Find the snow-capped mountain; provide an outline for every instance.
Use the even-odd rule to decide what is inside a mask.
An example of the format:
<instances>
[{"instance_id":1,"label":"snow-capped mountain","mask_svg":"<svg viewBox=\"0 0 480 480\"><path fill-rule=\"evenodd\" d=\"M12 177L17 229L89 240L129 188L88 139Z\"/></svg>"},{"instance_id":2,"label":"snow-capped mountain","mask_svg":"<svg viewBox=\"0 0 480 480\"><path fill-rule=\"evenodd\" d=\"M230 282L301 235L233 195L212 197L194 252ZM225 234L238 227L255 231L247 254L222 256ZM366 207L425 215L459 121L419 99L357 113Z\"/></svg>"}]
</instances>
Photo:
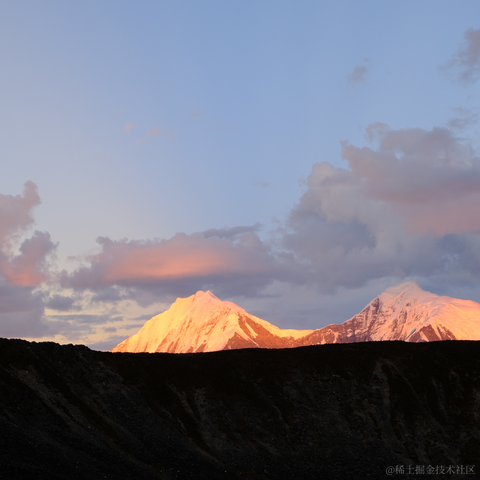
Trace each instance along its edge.
<instances>
[{"instance_id":1,"label":"snow-capped mountain","mask_svg":"<svg viewBox=\"0 0 480 480\"><path fill-rule=\"evenodd\" d=\"M185 299L178 298L170 309L146 322L140 331L115 347L111 352L163 352L180 353L213 351L243 348L285 348L330 343L347 343L388 340L401 340L409 342L420 342L442 340L480 340L480 305L472 301L456 299L424 291L416 282L412 281L389 288L371 302L358 314L340 325L331 325L315 330L283 330L248 313L233 303L221 301L210 292L199 292Z\"/></svg>"},{"instance_id":2,"label":"snow-capped mountain","mask_svg":"<svg viewBox=\"0 0 480 480\"><path fill-rule=\"evenodd\" d=\"M388 289L372 301L358 314L340 325L330 325L315 331L300 340L299 345L305 345L331 343L347 343L389 340L403 340L409 342L419 342L445 340L480 340L480 304L467 300L461 300L424 291L415 281L410 281Z\"/></svg>"},{"instance_id":3,"label":"snow-capped mountain","mask_svg":"<svg viewBox=\"0 0 480 480\"><path fill-rule=\"evenodd\" d=\"M205 292L201 291L185 299L178 298L169 309L147 321L140 331L115 347L111 352L161 352L180 353L201 352L245 348L282 348L296 346L294 342L301 337L310 334L313 330L287 330L281 329L261 319L249 314L244 310L231 302L220 300L209 291Z\"/></svg>"}]
</instances>

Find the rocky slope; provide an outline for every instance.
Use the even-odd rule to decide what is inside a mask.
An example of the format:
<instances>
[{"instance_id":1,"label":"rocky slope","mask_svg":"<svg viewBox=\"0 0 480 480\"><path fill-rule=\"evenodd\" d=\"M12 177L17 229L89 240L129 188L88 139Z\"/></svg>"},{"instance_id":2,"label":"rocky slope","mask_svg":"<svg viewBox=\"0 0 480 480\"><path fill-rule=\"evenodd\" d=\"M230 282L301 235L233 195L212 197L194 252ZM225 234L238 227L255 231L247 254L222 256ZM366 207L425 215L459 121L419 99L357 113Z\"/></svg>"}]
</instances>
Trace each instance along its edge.
<instances>
[{"instance_id":1,"label":"rocky slope","mask_svg":"<svg viewBox=\"0 0 480 480\"><path fill-rule=\"evenodd\" d=\"M0 478L11 480L65 480L240 479L265 480L370 478L383 480L388 466L474 466L476 475L480 458L480 343L459 341L412 344L402 342L377 342L342 345L328 345L289 349L247 349L198 354L130 354L95 352L85 347L0 339ZM430 475L434 478L474 478L470 475Z\"/></svg>"},{"instance_id":2,"label":"rocky slope","mask_svg":"<svg viewBox=\"0 0 480 480\"><path fill-rule=\"evenodd\" d=\"M480 305L474 302L436 295L422 290L416 282L407 282L388 289L376 298L358 314L340 325L332 325L316 330L283 330L250 314L231 302L222 302L210 292L198 292L189 298L177 300L170 309L146 322L140 331L115 347L112 352L160 352L183 353L214 351L243 348L285 348L330 343L349 343L388 340L404 340L408 342L420 342L442 340L480 340Z\"/></svg>"}]
</instances>

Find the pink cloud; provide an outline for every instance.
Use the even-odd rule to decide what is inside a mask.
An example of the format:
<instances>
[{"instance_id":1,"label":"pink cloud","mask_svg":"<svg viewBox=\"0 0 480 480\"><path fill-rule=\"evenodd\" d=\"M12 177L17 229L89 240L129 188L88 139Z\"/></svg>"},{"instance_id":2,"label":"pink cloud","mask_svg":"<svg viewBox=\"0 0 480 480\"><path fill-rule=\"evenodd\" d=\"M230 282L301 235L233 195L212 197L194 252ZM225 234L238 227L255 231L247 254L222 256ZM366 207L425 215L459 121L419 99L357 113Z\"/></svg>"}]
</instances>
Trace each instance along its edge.
<instances>
[{"instance_id":1,"label":"pink cloud","mask_svg":"<svg viewBox=\"0 0 480 480\"><path fill-rule=\"evenodd\" d=\"M157 136L161 136L166 140L171 142L174 138L174 134L170 132L163 131L163 132L156 126L155 126L149 131L148 131L145 137L136 141L136 144L139 145L147 141L149 137Z\"/></svg>"},{"instance_id":2,"label":"pink cloud","mask_svg":"<svg viewBox=\"0 0 480 480\"><path fill-rule=\"evenodd\" d=\"M150 130L147 134L147 136L156 136L160 134L159 130L155 125L152 130Z\"/></svg>"},{"instance_id":3,"label":"pink cloud","mask_svg":"<svg viewBox=\"0 0 480 480\"><path fill-rule=\"evenodd\" d=\"M4 278L8 284L27 287L36 286L46 280L48 268L47 257L57 246L52 242L48 233L36 231L32 237L23 240L19 248L20 252L16 255L12 253L15 245L20 237L34 222L32 214L32 209L41 202L38 194L36 185L32 182L26 182L23 195L12 196L0 194L0 277Z\"/></svg>"},{"instance_id":4,"label":"pink cloud","mask_svg":"<svg viewBox=\"0 0 480 480\"><path fill-rule=\"evenodd\" d=\"M33 237L25 240L20 247L20 254L7 261L5 265L5 276L8 282L13 285L29 286L36 286L48 279L48 266L46 263L46 258L57 246L52 242L48 233L36 231Z\"/></svg>"},{"instance_id":5,"label":"pink cloud","mask_svg":"<svg viewBox=\"0 0 480 480\"><path fill-rule=\"evenodd\" d=\"M216 231L187 235L180 232L170 239L150 241L113 241L103 237L97 240L103 249L99 254L88 257L89 266L80 268L70 275L64 274L62 281L64 285L82 289L104 287L115 285L124 286L159 285L182 281L195 281L199 290L204 283L213 282L221 283L228 279L242 278L249 279L252 284L265 281L271 278L272 273L278 266L269 250L253 232L246 232L237 226L238 234L234 228L230 238L216 235Z\"/></svg>"},{"instance_id":6,"label":"pink cloud","mask_svg":"<svg viewBox=\"0 0 480 480\"><path fill-rule=\"evenodd\" d=\"M50 327L43 320L44 307L43 302L43 293L34 291L36 286L49 279L49 255L55 250L56 246L51 240L49 234L37 231L29 238L24 239L19 248L19 253L15 251L20 239L34 223L32 212L34 207L40 203L36 185L32 182L26 182L23 194L14 196L0 194L0 336L16 336L39 337L51 333Z\"/></svg>"},{"instance_id":7,"label":"pink cloud","mask_svg":"<svg viewBox=\"0 0 480 480\"><path fill-rule=\"evenodd\" d=\"M135 125L132 123L127 123L124 128L124 132L127 133L128 133L133 129Z\"/></svg>"},{"instance_id":8,"label":"pink cloud","mask_svg":"<svg viewBox=\"0 0 480 480\"><path fill-rule=\"evenodd\" d=\"M454 137L447 128L435 128L429 131L417 128L381 132L379 149L375 150L366 147L360 148L343 142L342 156L348 161L351 170L349 182L360 184L365 198L386 203L404 220L406 227L410 233L422 235L431 234L438 236L480 231L480 217L477 212L480 201L480 159L474 156L473 152Z\"/></svg>"},{"instance_id":9,"label":"pink cloud","mask_svg":"<svg viewBox=\"0 0 480 480\"><path fill-rule=\"evenodd\" d=\"M288 215L286 226L279 231L279 245L294 256L296 264L311 274L310 281L328 292L338 286L357 287L373 279L392 276L401 278L418 275L429 277L446 275L450 278L479 282L480 268L480 159L470 147L444 128L390 130L386 124L377 123L366 128L369 141L376 141L377 147L360 147L342 142L342 155L350 168L335 167L327 161L314 165L307 181L307 189Z\"/></svg>"}]
</instances>

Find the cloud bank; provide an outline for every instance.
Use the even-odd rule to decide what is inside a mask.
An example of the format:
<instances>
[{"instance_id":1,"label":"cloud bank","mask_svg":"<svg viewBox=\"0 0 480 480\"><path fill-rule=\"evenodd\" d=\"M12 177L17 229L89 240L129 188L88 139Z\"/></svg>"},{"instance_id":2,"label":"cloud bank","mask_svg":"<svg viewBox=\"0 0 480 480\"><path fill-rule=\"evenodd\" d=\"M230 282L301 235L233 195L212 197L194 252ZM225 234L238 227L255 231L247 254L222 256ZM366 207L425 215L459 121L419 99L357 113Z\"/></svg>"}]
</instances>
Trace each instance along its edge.
<instances>
[{"instance_id":1,"label":"cloud bank","mask_svg":"<svg viewBox=\"0 0 480 480\"><path fill-rule=\"evenodd\" d=\"M89 289L97 293L97 298L115 298L122 287L123 295L148 303L144 294L149 291L153 297L167 294L183 296L200 289L209 289L226 296L255 296L275 280L296 285L316 285L320 291L331 292L340 287L356 288L375 278L420 276L461 282L478 281L480 258L480 217L477 212L480 205L480 159L472 148L447 128L419 129L390 129L387 124L375 123L366 128L366 137L376 146L356 146L346 142L341 143L342 158L346 161L346 168L336 167L328 162L315 164L306 182L306 191L288 214L284 225L270 235L274 240L262 240L258 234L260 225L209 230L189 235L180 233L169 239L151 241L98 239L101 253L85 258L87 264L70 274L64 272L61 281L63 286L79 291Z\"/></svg>"},{"instance_id":2,"label":"cloud bank","mask_svg":"<svg viewBox=\"0 0 480 480\"><path fill-rule=\"evenodd\" d=\"M456 139L450 130L444 128L391 130L385 124L373 124L367 130L368 136L377 142L377 148L359 147L342 141L342 156L348 164L348 168L336 168L327 162L316 164L307 180L307 190L289 215L287 225L282 233L281 240L284 247L295 254L297 260L310 268L315 282L326 290L338 287L358 287L371 279L392 276L402 278L410 276L442 276L448 272L452 281L455 276L478 280L480 260L479 240L480 222L477 211L480 205L480 160L469 146Z\"/></svg>"},{"instance_id":3,"label":"cloud bank","mask_svg":"<svg viewBox=\"0 0 480 480\"><path fill-rule=\"evenodd\" d=\"M339 167L325 161L314 165L306 181L304 193L290 210L281 226L262 239L260 224L212 229L191 234L179 233L168 239L137 240L98 238L99 252L83 258L84 265L71 272L52 273L51 257L56 247L48 233L36 231L28 237L26 233L34 224L32 211L40 202L36 186L28 181L21 196L0 195L0 335L32 337L58 333L65 335L88 335L93 326L123 319L112 305L121 300L131 300L143 306L208 289L225 298L240 297L258 298L273 284L315 287L320 294L364 287L368 282L383 279L423 278L437 284L478 285L480 275L480 158L467 142L454 134L454 129L439 127L428 130L419 128L393 129L381 122L368 125L365 134L370 146L358 146L341 141L341 155L346 165ZM103 313L87 313L81 309L86 305L104 305ZM50 323L44 320L45 307L60 314L49 313Z\"/></svg>"}]
</instances>

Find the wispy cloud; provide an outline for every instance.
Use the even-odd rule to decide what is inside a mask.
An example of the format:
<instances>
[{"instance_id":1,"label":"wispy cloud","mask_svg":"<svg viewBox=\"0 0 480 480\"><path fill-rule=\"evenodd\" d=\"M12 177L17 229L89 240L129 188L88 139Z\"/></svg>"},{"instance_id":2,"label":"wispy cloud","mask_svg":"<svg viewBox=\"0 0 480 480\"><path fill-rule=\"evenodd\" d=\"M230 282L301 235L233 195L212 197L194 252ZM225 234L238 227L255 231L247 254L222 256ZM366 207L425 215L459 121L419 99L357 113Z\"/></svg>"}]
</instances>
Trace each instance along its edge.
<instances>
[{"instance_id":1,"label":"wispy cloud","mask_svg":"<svg viewBox=\"0 0 480 480\"><path fill-rule=\"evenodd\" d=\"M269 187L271 185L270 182L262 181L258 181L254 183L254 185L263 189L265 189Z\"/></svg>"},{"instance_id":2,"label":"wispy cloud","mask_svg":"<svg viewBox=\"0 0 480 480\"><path fill-rule=\"evenodd\" d=\"M478 121L478 114L469 109L462 107L457 107L453 109L455 116L451 118L446 122L446 126L454 130L461 131L477 123Z\"/></svg>"},{"instance_id":3,"label":"wispy cloud","mask_svg":"<svg viewBox=\"0 0 480 480\"><path fill-rule=\"evenodd\" d=\"M442 65L440 68L444 71L455 71L460 82L466 84L476 82L480 77L480 28L478 29L469 28L464 33L465 42L446 64Z\"/></svg>"},{"instance_id":4,"label":"wispy cloud","mask_svg":"<svg viewBox=\"0 0 480 480\"><path fill-rule=\"evenodd\" d=\"M157 126L154 126L147 134L148 137L155 136L159 135L160 134L159 130Z\"/></svg>"},{"instance_id":5,"label":"wispy cloud","mask_svg":"<svg viewBox=\"0 0 480 480\"><path fill-rule=\"evenodd\" d=\"M127 123L124 127L124 132L128 134L135 126L133 123Z\"/></svg>"},{"instance_id":6,"label":"wispy cloud","mask_svg":"<svg viewBox=\"0 0 480 480\"><path fill-rule=\"evenodd\" d=\"M135 144L140 145L146 142L149 138L158 136L158 137L162 138L167 141L173 141L175 137L173 133L169 131L163 130L156 126L153 127L153 128L149 130L143 138L137 140Z\"/></svg>"},{"instance_id":7,"label":"wispy cloud","mask_svg":"<svg viewBox=\"0 0 480 480\"><path fill-rule=\"evenodd\" d=\"M366 77L370 70L369 60L365 57L364 62L365 63L355 66L352 72L348 75L347 79L350 84L357 84L365 82Z\"/></svg>"}]
</instances>

